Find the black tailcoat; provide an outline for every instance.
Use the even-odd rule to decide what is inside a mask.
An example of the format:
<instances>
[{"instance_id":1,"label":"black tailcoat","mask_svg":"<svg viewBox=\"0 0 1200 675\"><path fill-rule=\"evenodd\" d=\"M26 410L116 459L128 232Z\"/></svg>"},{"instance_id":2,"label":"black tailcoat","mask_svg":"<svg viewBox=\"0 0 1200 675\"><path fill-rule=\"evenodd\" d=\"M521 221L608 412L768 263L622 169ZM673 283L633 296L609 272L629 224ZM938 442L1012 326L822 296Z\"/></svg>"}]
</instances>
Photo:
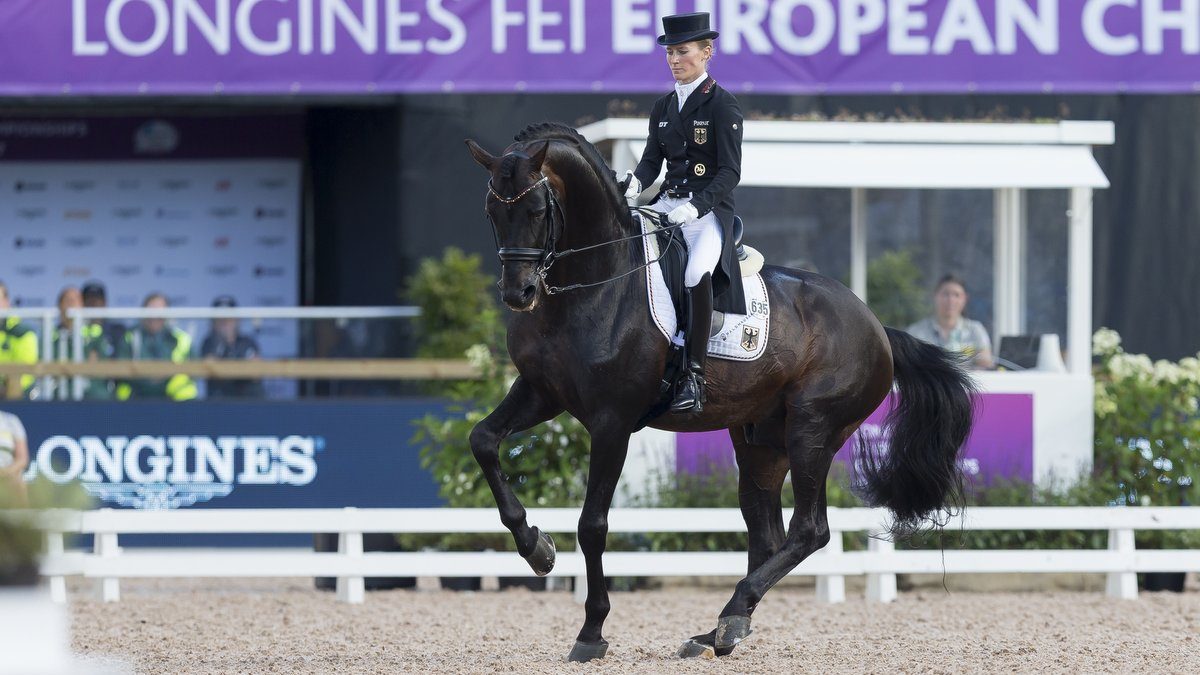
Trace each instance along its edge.
<instances>
[{"instance_id":1,"label":"black tailcoat","mask_svg":"<svg viewBox=\"0 0 1200 675\"><path fill-rule=\"evenodd\" d=\"M652 202L658 200L667 189L692 193L690 201L702 217L711 211L715 212L723 232L723 245L720 260L713 276L714 305L717 310L738 314L746 313L739 266L732 240L734 208L733 190L740 180L741 146L743 131L743 118L737 99L710 77L687 97L681 111L674 91L656 101L650 116L647 144L634 174L643 186L648 186L657 178L663 162L667 161L667 170L662 189Z\"/></svg>"}]
</instances>

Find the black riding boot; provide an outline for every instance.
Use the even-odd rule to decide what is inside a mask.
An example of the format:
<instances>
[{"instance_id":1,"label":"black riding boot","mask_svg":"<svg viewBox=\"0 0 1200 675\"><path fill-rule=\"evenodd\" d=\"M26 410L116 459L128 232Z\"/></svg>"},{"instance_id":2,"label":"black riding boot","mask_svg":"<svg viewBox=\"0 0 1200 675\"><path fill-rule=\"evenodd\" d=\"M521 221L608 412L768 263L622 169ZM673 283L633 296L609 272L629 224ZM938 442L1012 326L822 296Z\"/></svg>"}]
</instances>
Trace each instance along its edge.
<instances>
[{"instance_id":1,"label":"black riding boot","mask_svg":"<svg viewBox=\"0 0 1200 675\"><path fill-rule=\"evenodd\" d=\"M709 335L711 327L713 302L711 278L711 274L705 274L697 285L687 289L688 323L688 331L686 336L687 364L688 370L671 405L670 410L675 413L701 412L705 398L704 389L704 369Z\"/></svg>"}]
</instances>

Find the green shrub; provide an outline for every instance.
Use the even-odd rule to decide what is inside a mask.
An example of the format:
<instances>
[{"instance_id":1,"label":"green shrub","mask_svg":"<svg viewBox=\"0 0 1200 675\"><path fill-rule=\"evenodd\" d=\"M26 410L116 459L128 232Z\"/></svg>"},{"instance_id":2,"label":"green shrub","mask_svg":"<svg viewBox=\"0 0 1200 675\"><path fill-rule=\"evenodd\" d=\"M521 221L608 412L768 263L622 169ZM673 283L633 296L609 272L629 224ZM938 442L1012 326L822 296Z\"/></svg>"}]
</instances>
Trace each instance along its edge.
<instances>
[{"instance_id":1,"label":"green shrub","mask_svg":"<svg viewBox=\"0 0 1200 675\"><path fill-rule=\"evenodd\" d=\"M1093 336L1093 352L1098 357L1095 372L1095 477L1112 487L1114 503L1135 506L1172 506L1197 504L1196 480L1200 477L1200 356L1182 358L1178 363L1162 360L1154 362L1146 355L1125 353L1117 332L1102 328ZM1200 548L1200 531L1146 531L1137 533L1138 546L1160 548Z\"/></svg>"},{"instance_id":2,"label":"green shrub","mask_svg":"<svg viewBox=\"0 0 1200 675\"><path fill-rule=\"evenodd\" d=\"M10 584L21 585L33 582L37 574L37 563L44 551L44 534L30 518L33 512L48 509L85 509L91 505L91 500L79 483L55 484L43 477L26 486L27 494L18 494L9 480L0 480L0 587Z\"/></svg>"},{"instance_id":3,"label":"green shrub","mask_svg":"<svg viewBox=\"0 0 1200 675\"><path fill-rule=\"evenodd\" d=\"M930 312L929 295L922 281L922 272L912 258L912 252L908 250L896 251L887 251L869 262L867 276L867 298L870 309L884 325L903 328L921 319Z\"/></svg>"},{"instance_id":4,"label":"green shrub","mask_svg":"<svg viewBox=\"0 0 1200 675\"><path fill-rule=\"evenodd\" d=\"M651 491L653 499L642 498L635 505L668 508L739 508L738 495L738 478L735 471L722 466L716 466L697 473L683 473L657 474L651 477L656 487ZM744 551L747 547L746 533L676 533L664 532L644 535L638 538L639 548L657 551ZM849 490L849 476L843 464L834 462L826 481L827 506L847 508L863 506L862 502ZM784 482L781 494L782 509L789 510L795 505L790 479ZM846 551L865 548L861 536L847 533L843 542ZM785 526L788 517L785 513Z\"/></svg>"},{"instance_id":5,"label":"green shrub","mask_svg":"<svg viewBox=\"0 0 1200 675\"><path fill-rule=\"evenodd\" d=\"M406 285L408 299L422 309L421 315L415 319L419 341L418 355L428 358L461 358L465 351L473 345L482 344L492 349L501 348L504 329L494 297L495 280L481 270L481 258L478 254L467 255L457 248L448 247L440 259L424 259Z\"/></svg>"},{"instance_id":6,"label":"green shrub","mask_svg":"<svg viewBox=\"0 0 1200 675\"><path fill-rule=\"evenodd\" d=\"M1116 486L1124 503L1131 505L1179 505L1197 502L1194 484L1200 464L1200 415L1197 408L1200 395L1200 360L1192 356L1175 363L1163 359L1153 363L1146 355L1124 353L1119 334L1102 328L1094 337L1094 352L1099 357L1095 372L1095 461L1097 475L1103 475Z\"/></svg>"},{"instance_id":7,"label":"green shrub","mask_svg":"<svg viewBox=\"0 0 1200 675\"><path fill-rule=\"evenodd\" d=\"M421 462L438 483L440 495L450 507L495 507L495 500L470 449L469 436L473 427L500 404L517 375L503 347L504 328L492 290L494 282L480 271L479 256L465 256L455 249L448 249L441 260L425 260L409 283L410 297L422 307L421 355L444 357L467 357L483 374L479 379L454 382L440 389L450 402L445 414L430 414L417 421L412 441L419 447ZM501 465L506 480L526 507L580 506L585 493L590 439L580 422L565 414L505 440L500 447ZM511 550L513 545L509 534L403 538L407 546L425 545L452 548ZM559 547L569 543L559 540Z\"/></svg>"}]
</instances>

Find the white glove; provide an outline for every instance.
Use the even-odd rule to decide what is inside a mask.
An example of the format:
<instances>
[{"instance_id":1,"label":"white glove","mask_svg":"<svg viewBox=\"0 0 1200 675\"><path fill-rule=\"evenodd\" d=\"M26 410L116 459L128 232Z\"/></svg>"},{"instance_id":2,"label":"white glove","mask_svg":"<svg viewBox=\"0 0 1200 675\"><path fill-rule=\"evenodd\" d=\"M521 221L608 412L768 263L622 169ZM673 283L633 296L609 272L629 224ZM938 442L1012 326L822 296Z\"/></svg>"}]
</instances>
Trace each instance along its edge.
<instances>
[{"instance_id":1,"label":"white glove","mask_svg":"<svg viewBox=\"0 0 1200 675\"><path fill-rule=\"evenodd\" d=\"M626 200L636 200L642 191L642 187L639 180L633 175L633 171L627 170L626 174L629 179L629 183L624 195Z\"/></svg>"},{"instance_id":2,"label":"white glove","mask_svg":"<svg viewBox=\"0 0 1200 675\"><path fill-rule=\"evenodd\" d=\"M673 224L685 223L697 219L699 216L698 210L689 202L673 209L668 215L668 220Z\"/></svg>"}]
</instances>

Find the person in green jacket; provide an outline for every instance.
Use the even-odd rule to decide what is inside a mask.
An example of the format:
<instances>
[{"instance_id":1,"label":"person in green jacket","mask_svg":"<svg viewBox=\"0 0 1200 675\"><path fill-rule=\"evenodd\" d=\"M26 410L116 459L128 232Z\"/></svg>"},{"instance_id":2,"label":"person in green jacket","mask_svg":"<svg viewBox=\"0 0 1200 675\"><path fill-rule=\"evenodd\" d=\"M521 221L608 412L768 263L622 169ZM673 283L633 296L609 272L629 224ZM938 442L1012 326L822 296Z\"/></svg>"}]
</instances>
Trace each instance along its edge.
<instances>
[{"instance_id":1,"label":"person in green jacket","mask_svg":"<svg viewBox=\"0 0 1200 675\"><path fill-rule=\"evenodd\" d=\"M51 344L51 360L61 362L74 362L73 319L69 314L70 310L84 307L84 292L74 286L66 286L60 292L57 300L60 316ZM105 334L104 327L101 323L93 322L83 326L83 361L111 360L115 355L115 349ZM85 386L83 392L83 400L111 400L115 395L115 383L112 379L96 378L85 378ZM57 385L66 388L69 392L70 382L69 378L60 378ZM89 287L96 282L89 282Z\"/></svg>"},{"instance_id":2,"label":"person in green jacket","mask_svg":"<svg viewBox=\"0 0 1200 675\"><path fill-rule=\"evenodd\" d=\"M186 332L169 324L163 318L148 318L142 320L137 328L126 332L124 340L118 347L118 358L138 360L167 360L178 363L189 360L191 355L192 337ZM195 382L188 375L178 374L166 379L144 379L123 381L117 385L117 396L118 400L141 399L166 399L176 401L194 400L198 394ZM165 296L160 293L151 293L141 305L146 308L166 308L168 304Z\"/></svg>"},{"instance_id":3,"label":"person in green jacket","mask_svg":"<svg viewBox=\"0 0 1200 675\"><path fill-rule=\"evenodd\" d=\"M34 364L38 362L39 354L39 340L32 328L14 316L4 317L3 310L8 310L11 306L8 289L5 283L0 280L0 363ZM21 379L22 390L27 397L35 381L34 375L23 375ZM7 379L0 375L0 399L7 389Z\"/></svg>"}]
</instances>

